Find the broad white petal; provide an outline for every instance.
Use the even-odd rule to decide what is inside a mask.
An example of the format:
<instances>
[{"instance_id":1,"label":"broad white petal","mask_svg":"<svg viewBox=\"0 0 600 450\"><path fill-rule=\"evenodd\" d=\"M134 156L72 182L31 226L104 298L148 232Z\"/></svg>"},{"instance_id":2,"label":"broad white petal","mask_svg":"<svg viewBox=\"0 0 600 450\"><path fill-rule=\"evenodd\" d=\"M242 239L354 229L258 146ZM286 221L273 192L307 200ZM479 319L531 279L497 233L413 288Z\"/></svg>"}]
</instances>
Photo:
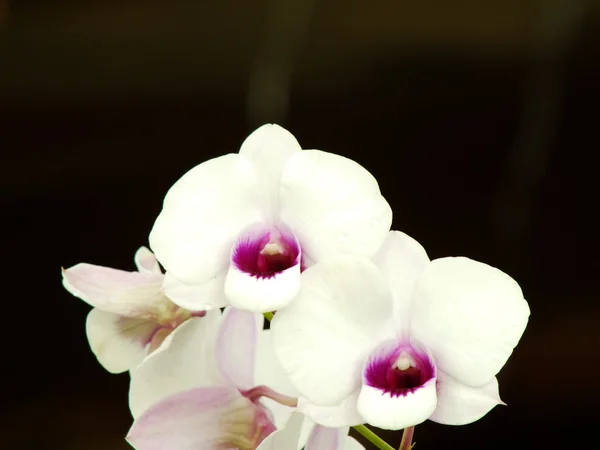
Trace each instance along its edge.
<instances>
[{"instance_id":1,"label":"broad white petal","mask_svg":"<svg viewBox=\"0 0 600 450\"><path fill-rule=\"evenodd\" d=\"M302 397L298 400L298 410L318 424L328 427L334 427L353 426L365 423L365 421L358 412L357 407L358 396L360 391L358 389L341 401L340 405L330 406L322 406L314 404Z\"/></svg>"},{"instance_id":2,"label":"broad white petal","mask_svg":"<svg viewBox=\"0 0 600 450\"><path fill-rule=\"evenodd\" d=\"M271 323L275 351L283 367L297 389L312 402L330 406L337 404L360 386L360 371L365 357L383 336L394 336L391 316L392 310L392 296L379 270L366 258L348 256L329 259L308 269L303 273L301 287L297 298L287 307L277 312Z\"/></svg>"},{"instance_id":3,"label":"broad white petal","mask_svg":"<svg viewBox=\"0 0 600 450\"><path fill-rule=\"evenodd\" d=\"M258 344L256 350L255 377L255 384L258 386L264 385L281 394L291 397L298 397L299 393L292 384L290 379L284 371L275 354L272 342L272 334L271 330L264 330L259 334ZM263 397L260 401L264 405L272 412L273 418L273 422L278 429L286 427L291 415L296 409L281 404L269 398ZM307 429L301 434L303 444L305 442L310 430ZM304 429L310 425L309 421L305 421Z\"/></svg>"},{"instance_id":4,"label":"broad white petal","mask_svg":"<svg viewBox=\"0 0 600 450\"><path fill-rule=\"evenodd\" d=\"M219 372L216 357L216 340L220 322L220 311L208 311L205 317L189 319L168 336L160 347L146 358L141 364L131 371L131 381L129 395L129 404L133 417L137 417L151 405L171 395L191 388L224 384L225 380Z\"/></svg>"},{"instance_id":5,"label":"broad white petal","mask_svg":"<svg viewBox=\"0 0 600 450\"><path fill-rule=\"evenodd\" d=\"M95 308L91 310L87 317L86 324L86 333L91 348L101 365L111 373L120 373L131 369L139 364L147 354L147 347L159 325L143 319L134 319L103 311Z\"/></svg>"},{"instance_id":6,"label":"broad white petal","mask_svg":"<svg viewBox=\"0 0 600 450\"><path fill-rule=\"evenodd\" d=\"M250 435L253 426L254 414L252 403L246 399L232 386L191 389L166 398L153 405L139 417L135 421L126 438L137 450L200 450L231 449L236 444L249 445Z\"/></svg>"},{"instance_id":7,"label":"broad white petal","mask_svg":"<svg viewBox=\"0 0 600 450\"><path fill-rule=\"evenodd\" d=\"M298 445L301 431L304 421L304 416L301 414L296 412L291 415L290 419L285 427L274 432L265 438L262 443L258 446L256 450L296 450L302 447Z\"/></svg>"},{"instance_id":8,"label":"broad white petal","mask_svg":"<svg viewBox=\"0 0 600 450\"><path fill-rule=\"evenodd\" d=\"M247 390L255 386L254 379L256 351L258 337L263 327L264 319L262 314L246 312L230 307L225 309L217 338L217 361L221 374L231 383L241 390Z\"/></svg>"},{"instance_id":9,"label":"broad white petal","mask_svg":"<svg viewBox=\"0 0 600 450\"><path fill-rule=\"evenodd\" d=\"M468 385L480 386L489 382L502 368L525 330L530 312L519 285L511 277L491 266L462 257L436 259L429 264L418 281L411 311L411 334L431 351L440 370Z\"/></svg>"},{"instance_id":10,"label":"broad white petal","mask_svg":"<svg viewBox=\"0 0 600 450\"><path fill-rule=\"evenodd\" d=\"M443 372L438 371L437 389L438 403L435 411L429 419L436 422L448 425L464 425L477 421L485 415L497 405L504 405L499 396L498 387L498 382L495 376L489 383L480 387L474 388L461 383Z\"/></svg>"},{"instance_id":11,"label":"broad white petal","mask_svg":"<svg viewBox=\"0 0 600 450\"><path fill-rule=\"evenodd\" d=\"M333 154L316 150L306 150L294 154L288 161L282 175L280 197L280 217L295 233L302 245L303 251L311 260L318 262L337 254L355 254L370 257L379 249L389 231L392 219L392 211L386 200L382 197L376 180L367 170L352 160Z\"/></svg>"},{"instance_id":12,"label":"broad white petal","mask_svg":"<svg viewBox=\"0 0 600 450\"><path fill-rule=\"evenodd\" d=\"M361 444L354 438L348 435L345 439L341 448L344 450L365 450L365 447Z\"/></svg>"},{"instance_id":13,"label":"broad white petal","mask_svg":"<svg viewBox=\"0 0 600 450\"><path fill-rule=\"evenodd\" d=\"M160 266L154 254L146 247L142 246L136 251L134 258L136 266L139 272L143 273L154 274L162 274Z\"/></svg>"},{"instance_id":14,"label":"broad white petal","mask_svg":"<svg viewBox=\"0 0 600 450\"><path fill-rule=\"evenodd\" d=\"M237 236L248 224L263 220L260 199L259 181L252 165L247 159L234 154L229 154L204 162L189 171L171 187L165 198L163 208L155 223L150 235L150 246L165 269L178 279L186 283L201 284L208 281L227 268L231 246Z\"/></svg>"},{"instance_id":15,"label":"broad white petal","mask_svg":"<svg viewBox=\"0 0 600 450\"><path fill-rule=\"evenodd\" d=\"M166 300L162 292L163 275L157 274L150 274L135 272L128 272L106 267L81 263L63 271L63 285L71 294L80 298L92 306L104 311L118 314L124 316L141 319L152 320L160 313Z\"/></svg>"},{"instance_id":16,"label":"broad white petal","mask_svg":"<svg viewBox=\"0 0 600 450\"><path fill-rule=\"evenodd\" d=\"M390 287L394 298L394 318L399 330L404 333L408 333L408 328L410 308L414 291L418 278L430 261L425 250L418 242L406 234L399 231L390 231L381 247L372 259L382 272Z\"/></svg>"},{"instance_id":17,"label":"broad white petal","mask_svg":"<svg viewBox=\"0 0 600 450\"><path fill-rule=\"evenodd\" d=\"M365 450L365 448L353 438L348 435L349 429L348 427L332 428L316 425L312 431L306 446L305 450Z\"/></svg>"},{"instance_id":18,"label":"broad white petal","mask_svg":"<svg viewBox=\"0 0 600 450\"><path fill-rule=\"evenodd\" d=\"M284 370L275 354L272 337L272 330L262 330L259 336L256 351L255 373L254 377L256 385L265 385L282 394L293 397L298 396L299 393Z\"/></svg>"},{"instance_id":19,"label":"broad white petal","mask_svg":"<svg viewBox=\"0 0 600 450\"><path fill-rule=\"evenodd\" d=\"M274 218L277 214L279 199L279 185L283 168L288 159L295 153L302 149L295 138L290 132L275 124L266 124L256 130L246 138L240 149L239 154L249 159L253 164L261 184L261 191L264 199L265 209L270 212L270 216Z\"/></svg>"},{"instance_id":20,"label":"broad white petal","mask_svg":"<svg viewBox=\"0 0 600 450\"><path fill-rule=\"evenodd\" d=\"M430 353L421 345L414 341L399 341L394 339L381 343L369 356L364 365L363 372L363 384L360 391L357 404L358 411L368 424L384 429L396 430L416 425L426 420L434 412L436 405L436 383L437 369Z\"/></svg>"},{"instance_id":21,"label":"broad white petal","mask_svg":"<svg viewBox=\"0 0 600 450\"><path fill-rule=\"evenodd\" d=\"M347 437L349 429L348 427L336 428L325 427L320 425L315 425L313 428L306 444L305 450L342 450L345 439Z\"/></svg>"},{"instance_id":22,"label":"broad white petal","mask_svg":"<svg viewBox=\"0 0 600 450\"><path fill-rule=\"evenodd\" d=\"M224 307L228 305L229 301L225 295L224 290L225 276L226 272L224 271L205 283L201 284L191 284L185 283L177 279L169 271L165 275L163 285L163 289L167 297L180 307L193 311L198 311L211 310Z\"/></svg>"}]
</instances>

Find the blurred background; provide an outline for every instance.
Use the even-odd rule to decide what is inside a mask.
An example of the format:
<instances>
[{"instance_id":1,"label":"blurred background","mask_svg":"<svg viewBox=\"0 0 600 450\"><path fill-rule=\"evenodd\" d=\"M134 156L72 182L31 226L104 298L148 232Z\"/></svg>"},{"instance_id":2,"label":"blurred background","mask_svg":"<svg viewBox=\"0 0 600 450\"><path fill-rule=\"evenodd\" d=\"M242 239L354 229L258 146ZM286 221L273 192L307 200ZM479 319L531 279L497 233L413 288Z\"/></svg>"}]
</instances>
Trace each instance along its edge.
<instances>
[{"instance_id":1,"label":"blurred background","mask_svg":"<svg viewBox=\"0 0 600 450\"><path fill-rule=\"evenodd\" d=\"M62 290L60 269L82 261L134 271L133 254L146 240L166 191L185 171L211 157L237 151L244 138L261 123L276 122L288 128L305 148L319 148L355 159L374 174L395 213L394 226L420 240L432 258L461 254L501 268L520 282L533 314L522 341L499 377L502 398L509 406L496 408L476 424L456 428L428 422L415 430L416 449L586 448L599 415L600 309L598 301L597 226L593 214L597 199L598 105L600 101L600 3L592 0L486 0L404 2L397 0L169 0L0 0L0 178L4 274L0 415L0 449L120 450L130 448L123 439L131 423L127 403L128 375L108 375L94 359L84 335L84 321L90 307ZM387 433L390 444L398 445L400 433Z\"/></svg>"}]
</instances>

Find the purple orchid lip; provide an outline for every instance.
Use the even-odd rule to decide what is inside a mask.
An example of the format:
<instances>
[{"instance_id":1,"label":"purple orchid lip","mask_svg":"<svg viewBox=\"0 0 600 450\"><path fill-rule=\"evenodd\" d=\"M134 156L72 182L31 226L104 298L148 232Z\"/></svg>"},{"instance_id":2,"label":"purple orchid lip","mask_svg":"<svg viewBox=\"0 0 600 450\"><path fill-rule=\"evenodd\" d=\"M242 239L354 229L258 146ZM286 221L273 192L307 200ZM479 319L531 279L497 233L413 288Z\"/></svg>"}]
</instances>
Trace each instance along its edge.
<instances>
[{"instance_id":1,"label":"purple orchid lip","mask_svg":"<svg viewBox=\"0 0 600 450\"><path fill-rule=\"evenodd\" d=\"M232 252L231 261L239 270L261 279L271 278L284 271L299 264L301 252L300 246L295 236L290 230L283 226L267 228L265 225L251 227L239 237Z\"/></svg>"},{"instance_id":2,"label":"purple orchid lip","mask_svg":"<svg viewBox=\"0 0 600 450\"><path fill-rule=\"evenodd\" d=\"M436 368L435 363L425 348L413 341L403 341L391 340L383 343L372 352L366 362L363 371L363 380L366 385L379 389L393 396L404 396L418 389L436 376Z\"/></svg>"}]
</instances>

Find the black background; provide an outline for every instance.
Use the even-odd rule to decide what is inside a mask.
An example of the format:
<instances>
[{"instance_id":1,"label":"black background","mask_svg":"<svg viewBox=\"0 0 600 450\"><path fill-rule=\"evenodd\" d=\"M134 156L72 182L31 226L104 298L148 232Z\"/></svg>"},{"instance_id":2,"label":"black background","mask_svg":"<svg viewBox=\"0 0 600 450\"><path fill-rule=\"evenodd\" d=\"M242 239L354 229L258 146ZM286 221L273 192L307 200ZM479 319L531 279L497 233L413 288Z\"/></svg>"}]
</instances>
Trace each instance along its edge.
<instances>
[{"instance_id":1,"label":"black background","mask_svg":"<svg viewBox=\"0 0 600 450\"><path fill-rule=\"evenodd\" d=\"M497 407L476 424L456 428L428 422L415 430L416 449L586 448L597 418L600 323L597 282L597 179L600 25L597 3L576 0L460 2L334 1L283 1L274 27L269 25L274 3L263 1L16 1L8 5L0 0L0 151L3 267L0 449L127 449L123 438L131 423L127 405L128 375L110 375L98 365L85 340L84 323L89 307L62 289L60 268L83 262L133 270L133 254L146 240L166 191L184 172L206 159L237 150L246 135L263 122L277 122L288 128L305 148L319 148L355 159L375 175L394 212L394 226L420 240L432 258L461 254L501 268L520 282L533 313L523 339L499 377L501 394L508 407ZM280 109L268 94L258 95L260 109L246 101L254 88L250 80L271 64L287 81L288 108ZM398 445L400 433L387 433L388 442Z\"/></svg>"}]
</instances>

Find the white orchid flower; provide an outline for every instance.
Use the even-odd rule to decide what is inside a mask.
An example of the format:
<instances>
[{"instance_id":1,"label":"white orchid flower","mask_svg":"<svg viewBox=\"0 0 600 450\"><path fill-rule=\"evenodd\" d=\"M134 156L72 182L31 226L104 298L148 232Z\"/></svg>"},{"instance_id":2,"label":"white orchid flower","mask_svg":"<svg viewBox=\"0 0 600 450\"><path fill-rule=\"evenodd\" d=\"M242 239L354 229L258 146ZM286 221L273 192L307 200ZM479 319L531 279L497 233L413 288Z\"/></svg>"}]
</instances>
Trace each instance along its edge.
<instances>
[{"instance_id":1,"label":"white orchid flower","mask_svg":"<svg viewBox=\"0 0 600 450\"><path fill-rule=\"evenodd\" d=\"M284 369L300 392L313 404L354 409L367 423L385 429L400 429L416 425L428 419L445 424L462 425L478 420L500 402L496 375L505 364L525 329L530 311L518 283L500 270L466 258L443 258L430 261L421 245L403 233L391 231L386 241L373 260L349 256L330 259L305 270L299 295L291 305L275 314L271 324L274 349ZM318 423L324 422L323 416L305 411Z\"/></svg>"},{"instance_id":2,"label":"white orchid flower","mask_svg":"<svg viewBox=\"0 0 600 450\"><path fill-rule=\"evenodd\" d=\"M178 450L227 449L255 450L265 438L278 429L283 430L295 408L297 399L273 389L289 385L289 379L277 380L280 374L285 376L280 368L273 374L274 356L267 331L262 331L264 318L261 314L247 312L228 307L221 316L220 311L209 311L203 319L192 319L182 325L165 341L164 345L151 355L131 373L130 406L135 421L126 439L139 450L172 449ZM303 435L306 442L307 430Z\"/></svg>"},{"instance_id":3,"label":"white orchid flower","mask_svg":"<svg viewBox=\"0 0 600 450\"><path fill-rule=\"evenodd\" d=\"M294 298L299 288L301 270L332 255L355 254L370 257L378 250L390 228L392 217L391 208L381 195L376 179L359 164L341 156L317 150L302 150L293 135L277 125L264 125L252 133L243 143L238 154L229 154L206 161L188 172L172 186L165 198L163 208L150 234L150 246L166 270L164 289L169 298L182 307L194 310L217 308L230 304L236 308L257 312L265 312L283 308Z\"/></svg>"},{"instance_id":4,"label":"white orchid flower","mask_svg":"<svg viewBox=\"0 0 600 450\"><path fill-rule=\"evenodd\" d=\"M87 316L86 331L90 347L102 366L112 373L120 373L131 369L141 362L149 353L158 348L165 338L179 325L193 316L203 316L204 312L192 312L176 305L165 296L162 289L164 277L153 253L145 247L141 247L135 254L135 261L138 271L130 272L84 263L78 264L63 271L63 286L72 294L94 307Z\"/></svg>"}]
</instances>

